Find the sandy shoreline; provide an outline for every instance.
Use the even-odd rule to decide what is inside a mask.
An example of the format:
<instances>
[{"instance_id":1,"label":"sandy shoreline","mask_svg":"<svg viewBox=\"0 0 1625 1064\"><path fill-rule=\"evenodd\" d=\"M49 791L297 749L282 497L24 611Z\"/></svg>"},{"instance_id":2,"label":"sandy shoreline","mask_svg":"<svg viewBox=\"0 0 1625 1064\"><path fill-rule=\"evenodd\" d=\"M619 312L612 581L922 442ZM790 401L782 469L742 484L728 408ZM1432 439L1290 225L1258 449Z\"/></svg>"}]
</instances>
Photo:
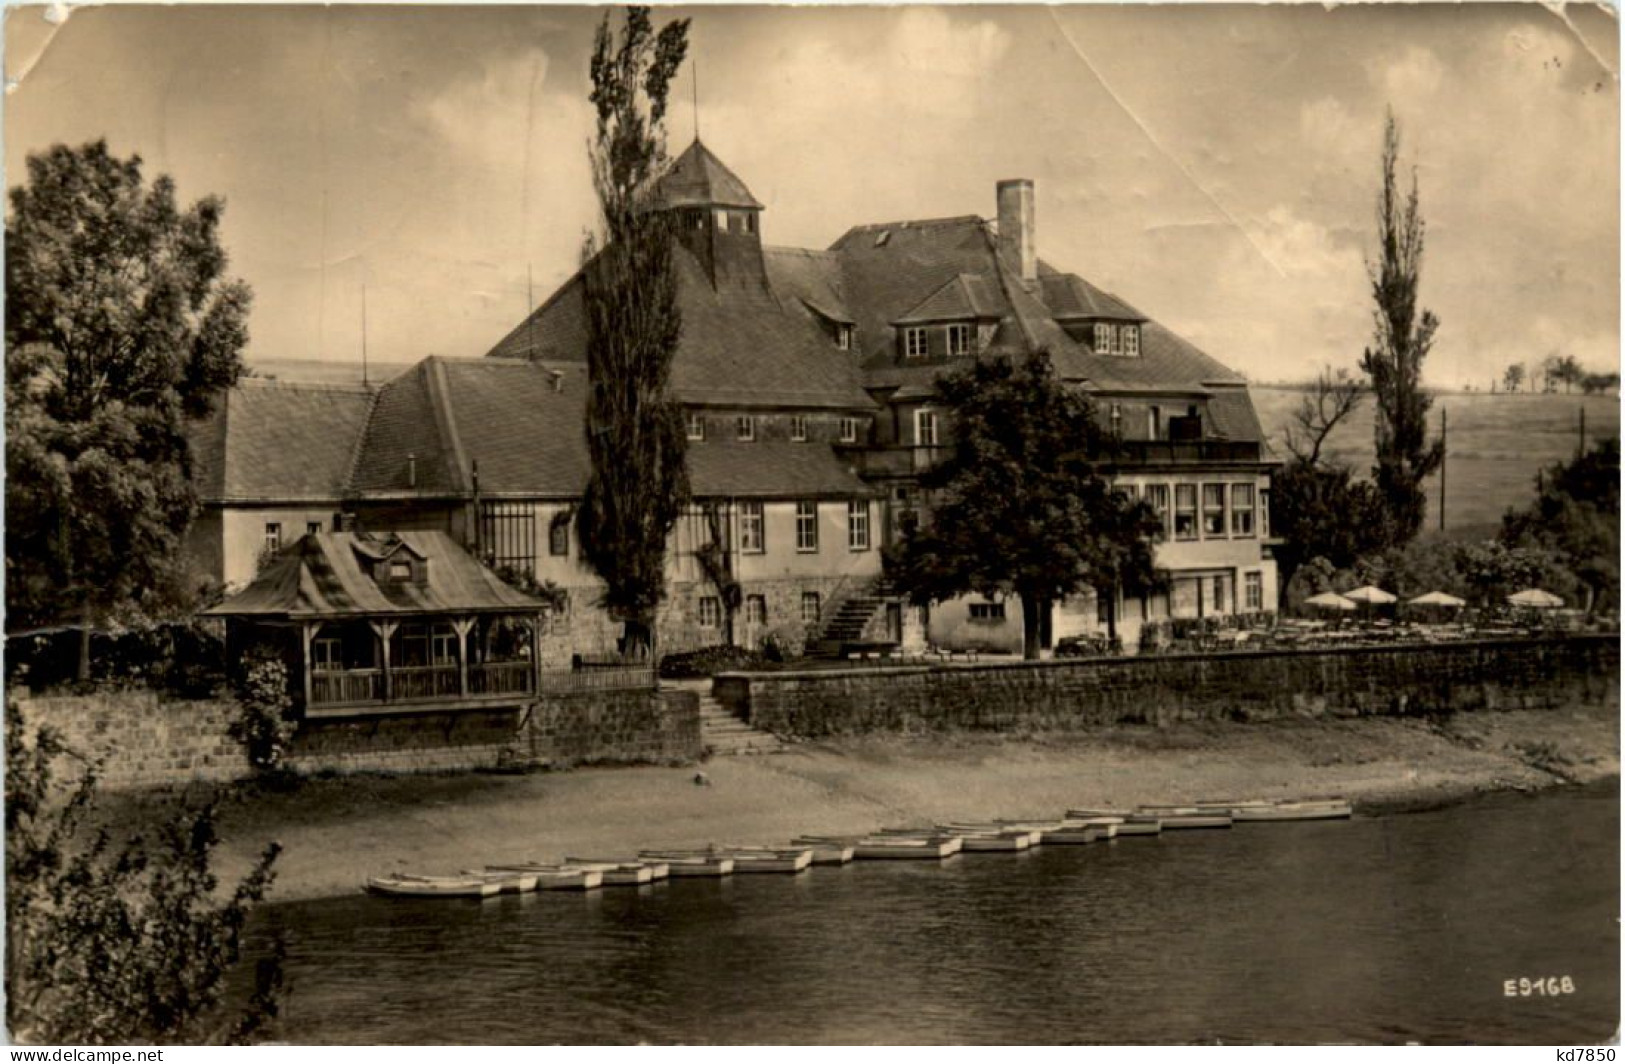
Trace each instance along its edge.
<instances>
[{"instance_id":1,"label":"sandy shoreline","mask_svg":"<svg viewBox=\"0 0 1625 1064\"><path fill-rule=\"evenodd\" d=\"M284 844L271 901L292 901L354 893L368 876L392 870L448 872L496 861L621 854L643 847L782 842L802 832L842 833L960 818L1058 815L1070 806L1112 806L1224 796L1295 797L1336 793L1352 798L1361 814L1436 806L1490 790L1527 790L1603 779L1619 773L1618 711L1603 705L1549 711L1467 714L1445 721L1387 718L1103 729L1070 735L895 737L800 745L780 755L716 758L697 766L596 768L515 776L356 777L306 781L287 794L238 787L223 794L218 869L228 884L272 838ZM116 827L136 827L163 807L160 799L110 800Z\"/></svg>"}]
</instances>

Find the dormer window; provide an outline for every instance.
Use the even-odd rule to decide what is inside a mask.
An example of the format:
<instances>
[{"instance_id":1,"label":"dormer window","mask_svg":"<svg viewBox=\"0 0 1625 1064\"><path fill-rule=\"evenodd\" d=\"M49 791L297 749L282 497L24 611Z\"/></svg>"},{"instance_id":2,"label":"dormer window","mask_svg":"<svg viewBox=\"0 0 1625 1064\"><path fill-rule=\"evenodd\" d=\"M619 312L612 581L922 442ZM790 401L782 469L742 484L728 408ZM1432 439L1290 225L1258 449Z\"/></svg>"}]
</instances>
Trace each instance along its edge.
<instances>
[{"instance_id":1,"label":"dormer window","mask_svg":"<svg viewBox=\"0 0 1625 1064\"><path fill-rule=\"evenodd\" d=\"M929 352L928 336L927 329L923 327L909 327L904 329L904 345L905 357L912 359L923 359L927 357Z\"/></svg>"},{"instance_id":2,"label":"dormer window","mask_svg":"<svg viewBox=\"0 0 1625 1064\"><path fill-rule=\"evenodd\" d=\"M1123 354L1128 357L1138 357L1140 353L1140 328L1136 325L1126 325L1122 327L1123 343Z\"/></svg>"},{"instance_id":3,"label":"dormer window","mask_svg":"<svg viewBox=\"0 0 1625 1064\"><path fill-rule=\"evenodd\" d=\"M413 579L412 565L409 560L394 560L389 563L388 575L392 581L409 581Z\"/></svg>"},{"instance_id":4,"label":"dormer window","mask_svg":"<svg viewBox=\"0 0 1625 1064\"><path fill-rule=\"evenodd\" d=\"M755 440L755 418L750 415L739 415L736 420L736 436L739 441L749 442Z\"/></svg>"},{"instance_id":5,"label":"dormer window","mask_svg":"<svg viewBox=\"0 0 1625 1064\"><path fill-rule=\"evenodd\" d=\"M692 413L686 417L686 439L693 441L703 441L705 437L705 420L702 414Z\"/></svg>"},{"instance_id":6,"label":"dormer window","mask_svg":"<svg viewBox=\"0 0 1625 1064\"><path fill-rule=\"evenodd\" d=\"M950 324L947 328L947 352L950 357L963 357L973 354L973 336L972 327L968 324Z\"/></svg>"},{"instance_id":7,"label":"dormer window","mask_svg":"<svg viewBox=\"0 0 1625 1064\"><path fill-rule=\"evenodd\" d=\"M807 422L805 416L793 415L790 418L790 439L794 442L804 442L807 438Z\"/></svg>"},{"instance_id":8,"label":"dormer window","mask_svg":"<svg viewBox=\"0 0 1625 1064\"><path fill-rule=\"evenodd\" d=\"M1094 337L1093 346L1095 353L1100 354L1109 353L1111 341L1112 327L1109 323L1097 322L1094 326Z\"/></svg>"},{"instance_id":9,"label":"dormer window","mask_svg":"<svg viewBox=\"0 0 1625 1064\"><path fill-rule=\"evenodd\" d=\"M857 442L860 428L859 419L855 417L843 417L841 421L841 442L846 443L852 443Z\"/></svg>"},{"instance_id":10,"label":"dormer window","mask_svg":"<svg viewBox=\"0 0 1625 1064\"><path fill-rule=\"evenodd\" d=\"M853 329L850 324L841 323L836 325L836 346L842 350L850 350L852 346Z\"/></svg>"}]
</instances>

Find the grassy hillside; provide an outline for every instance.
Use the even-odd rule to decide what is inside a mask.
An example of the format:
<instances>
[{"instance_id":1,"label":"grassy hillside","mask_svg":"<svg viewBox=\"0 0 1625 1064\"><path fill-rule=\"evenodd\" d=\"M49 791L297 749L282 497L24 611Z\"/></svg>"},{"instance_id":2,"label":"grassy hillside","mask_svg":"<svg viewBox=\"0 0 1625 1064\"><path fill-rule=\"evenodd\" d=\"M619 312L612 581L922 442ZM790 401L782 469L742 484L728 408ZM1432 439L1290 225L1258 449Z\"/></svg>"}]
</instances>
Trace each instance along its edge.
<instances>
[{"instance_id":1,"label":"grassy hillside","mask_svg":"<svg viewBox=\"0 0 1625 1064\"><path fill-rule=\"evenodd\" d=\"M1620 401L1617 396L1543 395L1498 395L1475 393L1438 395L1432 413L1436 433L1441 409L1448 412L1446 536L1468 538L1493 532L1506 508L1524 505L1532 498L1535 474L1553 462L1571 458L1577 446L1580 411L1584 409L1588 444L1600 438L1619 435ZM1373 405L1369 398L1360 411L1331 436L1331 456L1365 474L1373 462ZM1285 458L1284 430L1304 393L1290 389L1256 386L1250 389L1261 420L1278 455ZM1427 530L1435 535L1438 527L1439 486L1437 476L1429 481Z\"/></svg>"}]
</instances>

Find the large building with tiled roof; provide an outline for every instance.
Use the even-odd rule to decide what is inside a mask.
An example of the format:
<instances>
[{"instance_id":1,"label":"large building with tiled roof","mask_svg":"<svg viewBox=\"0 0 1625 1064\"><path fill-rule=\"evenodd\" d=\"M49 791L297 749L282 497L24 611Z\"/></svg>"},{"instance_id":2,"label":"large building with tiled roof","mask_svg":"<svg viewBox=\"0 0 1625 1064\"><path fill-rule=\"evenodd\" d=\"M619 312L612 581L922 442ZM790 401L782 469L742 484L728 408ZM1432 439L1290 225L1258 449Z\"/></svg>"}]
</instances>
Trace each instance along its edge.
<instances>
[{"instance_id":1,"label":"large building with tiled roof","mask_svg":"<svg viewBox=\"0 0 1625 1064\"><path fill-rule=\"evenodd\" d=\"M975 215L863 224L850 229L825 250L776 247L761 242L763 205L716 155L696 140L663 178L656 202L679 215L678 288L684 333L672 367L675 396L690 410L695 463L719 446L744 447L770 480L784 459L765 444L792 439L806 449L828 447L877 493L876 536L889 541L903 511L918 507L917 476L946 451L950 426L933 404L935 379L971 359L1048 353L1061 379L1088 392L1123 442L1117 477L1165 513L1166 539L1157 558L1171 577L1167 594L1116 603L1116 620L1131 644L1142 620L1265 611L1276 604L1275 567L1265 551L1270 460L1243 378L1119 297L1040 258L1033 182L999 182L996 223ZM585 363L579 276L568 283L491 350L496 357ZM979 601L934 608L925 625L933 642L1019 646L1019 610ZM1096 630L1106 617L1105 606L1086 596L1059 608L1049 636ZM747 420L755 446L739 443Z\"/></svg>"},{"instance_id":2,"label":"large building with tiled roof","mask_svg":"<svg viewBox=\"0 0 1625 1064\"><path fill-rule=\"evenodd\" d=\"M917 476L945 453L952 427L933 403L935 379L972 359L1048 353L1061 379L1089 393L1122 442L1116 476L1163 512L1167 536L1156 557L1170 577L1168 593L1115 603L1116 621L1130 646L1143 620L1260 612L1276 604L1275 569L1266 552L1270 459L1243 379L1126 301L1039 257L1034 186L1025 180L999 183L997 222L973 216L860 224L822 251L763 245L761 204L738 176L697 140L671 167L657 190L657 207L677 214L680 245L675 254L682 330L670 380L687 418L693 507L674 531L669 569L670 599L658 622L661 646L672 650L731 638L748 644L771 632L816 643L925 639L946 646L1020 647L1020 610L999 602L965 601L906 611L881 579L880 548L920 503ZM570 593L569 638L581 654L611 650L617 627L595 607L602 586L582 562L572 518L590 472L584 433L587 351L580 275L569 280L479 359L427 358L376 389L298 387L249 382L234 392L195 437L209 518L199 527L216 575L232 585L247 582L260 552L346 513L374 530L442 530L493 565L519 569ZM1045 637L1098 631L1108 608L1087 595L1057 608ZM740 594L731 610L705 557L719 540Z\"/></svg>"}]
</instances>

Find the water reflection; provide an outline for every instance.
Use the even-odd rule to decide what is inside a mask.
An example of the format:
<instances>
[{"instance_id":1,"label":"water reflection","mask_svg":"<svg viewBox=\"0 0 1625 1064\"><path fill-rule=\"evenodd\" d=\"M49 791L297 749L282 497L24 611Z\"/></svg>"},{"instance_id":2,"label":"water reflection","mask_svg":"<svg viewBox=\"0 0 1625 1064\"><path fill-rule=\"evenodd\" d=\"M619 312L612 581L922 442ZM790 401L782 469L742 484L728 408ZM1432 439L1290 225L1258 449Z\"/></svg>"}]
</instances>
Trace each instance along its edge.
<instances>
[{"instance_id":1,"label":"water reflection","mask_svg":"<svg viewBox=\"0 0 1625 1064\"><path fill-rule=\"evenodd\" d=\"M1428 814L1337 823L1254 826L1006 855L965 855L942 864L882 863L815 869L801 877L735 876L581 895L553 893L463 903L394 901L361 897L272 908L263 922L287 932L293 993L285 1013L285 1038L319 1042L777 1042L810 1043L1165 1041L1587 1041L1608 1037L1618 1023L1618 793L1610 788L1491 800ZM1568 974L1580 992L1555 999L1506 999L1504 979Z\"/></svg>"}]
</instances>

